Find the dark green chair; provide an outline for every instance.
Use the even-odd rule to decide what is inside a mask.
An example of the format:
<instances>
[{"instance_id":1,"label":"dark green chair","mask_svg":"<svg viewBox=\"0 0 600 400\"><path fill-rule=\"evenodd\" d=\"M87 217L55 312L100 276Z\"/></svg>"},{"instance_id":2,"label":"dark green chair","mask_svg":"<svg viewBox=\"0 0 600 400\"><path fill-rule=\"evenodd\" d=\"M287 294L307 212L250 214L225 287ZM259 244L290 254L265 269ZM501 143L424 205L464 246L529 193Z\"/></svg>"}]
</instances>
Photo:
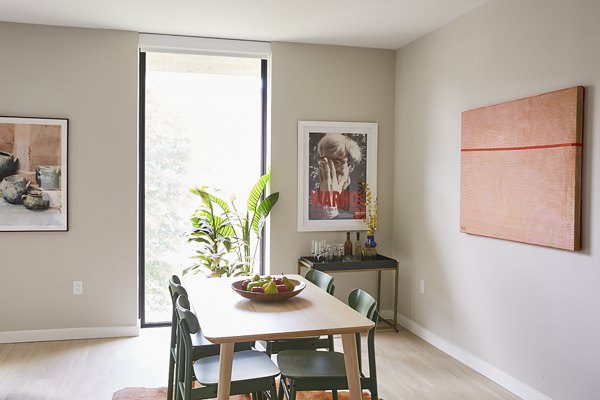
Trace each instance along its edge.
<instances>
[{"instance_id":1,"label":"dark green chair","mask_svg":"<svg viewBox=\"0 0 600 400\"><path fill-rule=\"evenodd\" d=\"M281 372L280 387L278 394L278 400L282 400L284 395L290 400L295 400L297 391L316 390L330 390L335 391L349 389L345 369L344 354L339 352L330 352L310 350L287 350L279 353L277 357L277 362ZM368 332L368 351L369 377L364 374L360 355L361 351L360 334L356 334L357 349L362 388L370 391L372 400L378 399L374 338L375 336L375 327ZM361 289L355 289L349 294L348 302L351 307L376 323L378 318L377 303L373 297Z\"/></svg>"},{"instance_id":2,"label":"dark green chair","mask_svg":"<svg viewBox=\"0 0 600 400\"><path fill-rule=\"evenodd\" d=\"M334 351L334 345L333 336L332 335L325 337L310 337L286 339L263 341L262 344L265 348L266 354L271 355L276 354L284 350L315 349L326 349L330 351ZM305 276L307 280L333 296L335 290L335 286L333 283L333 277L321 271L314 269L310 269Z\"/></svg>"},{"instance_id":3,"label":"dark green chair","mask_svg":"<svg viewBox=\"0 0 600 400\"><path fill-rule=\"evenodd\" d=\"M187 291L182 285L178 276L174 275L169 279L169 288L172 304L172 315L171 328L169 366L167 392L167 399L173 399L173 390L176 371L177 353L177 343L179 332L178 316L176 310L176 301L180 295L184 295L186 307L189 309L189 304L187 300ZM192 359L195 360L203 356L207 356L218 355L220 351L220 345L212 343L205 338L200 330L191 336L191 340L193 348ZM235 351L240 351L252 349L253 343L237 343L235 347Z\"/></svg>"},{"instance_id":4,"label":"dark green chair","mask_svg":"<svg viewBox=\"0 0 600 400\"><path fill-rule=\"evenodd\" d=\"M202 354L195 361L193 356L197 354L192 343L192 337L201 332L199 324L195 314L188 309L187 296L181 294L176 302L176 309L179 320L179 330L177 370L175 385L176 398L184 400L192 400L216 398L218 380L220 355L214 355L207 356ZM270 358L263 352L255 350L234 351L231 380L231 395L251 393L254 400L262 398L265 393L269 393L271 399L276 399L276 388L275 377L279 375L279 370ZM194 381L200 383L202 387L194 387Z\"/></svg>"}]
</instances>

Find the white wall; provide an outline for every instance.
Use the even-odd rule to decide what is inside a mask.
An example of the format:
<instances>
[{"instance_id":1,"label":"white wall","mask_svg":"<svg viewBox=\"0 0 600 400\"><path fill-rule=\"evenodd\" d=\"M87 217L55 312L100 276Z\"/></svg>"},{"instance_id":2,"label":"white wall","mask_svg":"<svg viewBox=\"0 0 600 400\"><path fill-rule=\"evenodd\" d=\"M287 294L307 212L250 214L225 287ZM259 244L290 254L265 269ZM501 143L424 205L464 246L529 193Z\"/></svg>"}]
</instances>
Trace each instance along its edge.
<instances>
[{"instance_id":1,"label":"white wall","mask_svg":"<svg viewBox=\"0 0 600 400\"><path fill-rule=\"evenodd\" d=\"M137 329L137 159L137 33L0 23L0 115L13 116L69 118L68 147L69 188L68 197L69 232L0 232L0 342L73 337L83 337L135 333ZM72 280L83 280L83 296L72 296Z\"/></svg>"},{"instance_id":2,"label":"white wall","mask_svg":"<svg viewBox=\"0 0 600 400\"><path fill-rule=\"evenodd\" d=\"M526 398L600 399L600 265L600 215L598 208L600 162L597 89L600 82L600 53L597 48L600 35L600 2L584 0L503 0L493 1L399 50L397 56L393 247L402 262L400 312L433 337L473 356L480 365L491 366L498 378L503 372L516 379L508 385L520 390L519 382L532 389L518 393ZM531 245L463 234L459 233L461 111L577 85L586 86L583 183L583 250L575 253ZM426 294L418 294L417 286L420 279L426 282Z\"/></svg>"},{"instance_id":3,"label":"white wall","mask_svg":"<svg viewBox=\"0 0 600 400\"><path fill-rule=\"evenodd\" d=\"M275 273L296 273L298 257L310 254L310 243L312 239L325 239L330 243L344 243L346 232L297 232L297 120L378 122L378 189L381 222L376 235L379 250L384 254L391 252L392 180L394 117L394 77L395 51L347 47L285 43L272 43L272 91L271 140L272 190L281 192L279 200L271 213L270 222L271 270ZM374 293L376 273L335 273L336 296L346 300L349 291L358 285ZM391 288L386 287L383 306L391 308ZM362 231L362 239L367 238Z\"/></svg>"}]
</instances>

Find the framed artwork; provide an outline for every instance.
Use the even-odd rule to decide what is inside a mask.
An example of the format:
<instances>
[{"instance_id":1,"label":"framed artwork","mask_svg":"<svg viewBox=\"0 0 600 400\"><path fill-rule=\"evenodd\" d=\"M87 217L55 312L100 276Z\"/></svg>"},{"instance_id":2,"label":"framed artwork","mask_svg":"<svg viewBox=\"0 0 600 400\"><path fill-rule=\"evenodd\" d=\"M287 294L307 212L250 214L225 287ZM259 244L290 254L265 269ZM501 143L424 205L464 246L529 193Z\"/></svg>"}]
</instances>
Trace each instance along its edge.
<instances>
[{"instance_id":1,"label":"framed artwork","mask_svg":"<svg viewBox=\"0 0 600 400\"><path fill-rule=\"evenodd\" d=\"M574 251L581 249L581 184L584 87L579 86L467 111L462 114L460 232L467 233Z\"/></svg>"},{"instance_id":2,"label":"framed artwork","mask_svg":"<svg viewBox=\"0 0 600 400\"><path fill-rule=\"evenodd\" d=\"M44 118L0 117L0 231L67 231L67 145L68 119Z\"/></svg>"},{"instance_id":3,"label":"framed artwork","mask_svg":"<svg viewBox=\"0 0 600 400\"><path fill-rule=\"evenodd\" d=\"M298 208L297 231L354 231L367 229L364 223L365 211L365 182L369 187L374 198L377 194L377 123L353 122L298 121Z\"/></svg>"}]
</instances>

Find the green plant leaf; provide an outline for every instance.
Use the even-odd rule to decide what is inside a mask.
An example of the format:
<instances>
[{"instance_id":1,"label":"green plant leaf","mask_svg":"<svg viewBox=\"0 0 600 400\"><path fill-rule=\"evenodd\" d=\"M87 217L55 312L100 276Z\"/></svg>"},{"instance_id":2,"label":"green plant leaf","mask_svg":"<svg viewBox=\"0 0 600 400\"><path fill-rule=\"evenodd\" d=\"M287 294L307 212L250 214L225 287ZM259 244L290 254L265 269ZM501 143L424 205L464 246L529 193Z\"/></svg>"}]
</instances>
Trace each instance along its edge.
<instances>
[{"instance_id":1,"label":"green plant leaf","mask_svg":"<svg viewBox=\"0 0 600 400\"><path fill-rule=\"evenodd\" d=\"M252 229L260 239L260 234L265 221L271 210L278 200L279 192L276 192L271 194L260 203L256 211L253 216L252 221Z\"/></svg>"},{"instance_id":2,"label":"green plant leaf","mask_svg":"<svg viewBox=\"0 0 600 400\"><path fill-rule=\"evenodd\" d=\"M219 205L220 208L227 213L231 212L229 206L226 201L209 192L208 187L204 186L196 187L188 189L192 193L198 195L202 198L203 202L208 206L212 203Z\"/></svg>"},{"instance_id":3,"label":"green plant leaf","mask_svg":"<svg viewBox=\"0 0 600 400\"><path fill-rule=\"evenodd\" d=\"M270 167L266 174L262 175L251 190L248 197L246 206L249 211L255 212L259 201L267 184L270 180L271 176L271 170Z\"/></svg>"}]
</instances>

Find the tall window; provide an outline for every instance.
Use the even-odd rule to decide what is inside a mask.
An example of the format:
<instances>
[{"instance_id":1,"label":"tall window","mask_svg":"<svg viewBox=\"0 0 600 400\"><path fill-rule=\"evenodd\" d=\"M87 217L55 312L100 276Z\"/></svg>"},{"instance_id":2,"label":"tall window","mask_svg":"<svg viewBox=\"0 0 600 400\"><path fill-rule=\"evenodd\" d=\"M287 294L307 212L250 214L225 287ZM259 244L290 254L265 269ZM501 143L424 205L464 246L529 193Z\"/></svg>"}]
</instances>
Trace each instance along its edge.
<instances>
[{"instance_id":1,"label":"tall window","mask_svg":"<svg viewBox=\"0 0 600 400\"><path fill-rule=\"evenodd\" d=\"M188 190L195 186L207 186L219 189L224 198L234 195L238 198L242 208L245 197L264 169L263 148L266 61L261 59L152 52L146 52L140 56L141 93L140 122L142 135L140 164L141 176L140 222L141 226L140 306L142 326L170 322L171 301L168 294L167 281L172 274L182 275L182 271L193 264L194 244L186 241L191 228L190 216L199 204L199 198Z\"/></svg>"}]
</instances>

